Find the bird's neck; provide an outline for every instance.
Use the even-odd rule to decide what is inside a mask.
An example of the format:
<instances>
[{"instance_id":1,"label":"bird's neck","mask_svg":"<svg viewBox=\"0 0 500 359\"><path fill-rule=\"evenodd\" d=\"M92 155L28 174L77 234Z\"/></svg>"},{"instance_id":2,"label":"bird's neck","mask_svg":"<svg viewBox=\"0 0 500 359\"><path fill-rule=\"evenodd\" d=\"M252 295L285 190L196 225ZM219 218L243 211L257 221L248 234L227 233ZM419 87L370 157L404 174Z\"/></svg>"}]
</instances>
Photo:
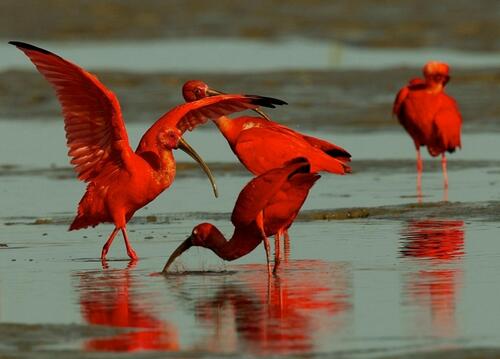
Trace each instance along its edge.
<instances>
[{"instance_id":1,"label":"bird's neck","mask_svg":"<svg viewBox=\"0 0 500 359\"><path fill-rule=\"evenodd\" d=\"M164 149L160 150L160 159L161 157L160 166L160 171L159 171L166 179L169 183L173 182L176 172L176 163L174 158L173 153L171 150L167 150Z\"/></svg>"},{"instance_id":2,"label":"bird's neck","mask_svg":"<svg viewBox=\"0 0 500 359\"><path fill-rule=\"evenodd\" d=\"M229 261L239 258L247 254L257 247L261 243L264 238L262 233L255 224L253 224L248 226L235 228L234 234L229 241L224 236L218 229L212 232L210 237L207 239L205 247L212 250L214 253L222 259Z\"/></svg>"},{"instance_id":3,"label":"bird's neck","mask_svg":"<svg viewBox=\"0 0 500 359\"><path fill-rule=\"evenodd\" d=\"M162 187L169 186L174 180L176 172L176 163L173 154L171 150L163 149L156 146L139 146L136 153L146 161L151 168L156 181L160 183Z\"/></svg>"},{"instance_id":4,"label":"bird's neck","mask_svg":"<svg viewBox=\"0 0 500 359\"><path fill-rule=\"evenodd\" d=\"M238 136L241 130L235 125L237 124L236 120L223 116L218 118L214 121L216 125L222 134L224 136L231 146L235 143Z\"/></svg>"},{"instance_id":5,"label":"bird's neck","mask_svg":"<svg viewBox=\"0 0 500 359\"><path fill-rule=\"evenodd\" d=\"M433 94L436 94L444 91L444 86L442 83L428 82L427 81L426 92Z\"/></svg>"}]
</instances>

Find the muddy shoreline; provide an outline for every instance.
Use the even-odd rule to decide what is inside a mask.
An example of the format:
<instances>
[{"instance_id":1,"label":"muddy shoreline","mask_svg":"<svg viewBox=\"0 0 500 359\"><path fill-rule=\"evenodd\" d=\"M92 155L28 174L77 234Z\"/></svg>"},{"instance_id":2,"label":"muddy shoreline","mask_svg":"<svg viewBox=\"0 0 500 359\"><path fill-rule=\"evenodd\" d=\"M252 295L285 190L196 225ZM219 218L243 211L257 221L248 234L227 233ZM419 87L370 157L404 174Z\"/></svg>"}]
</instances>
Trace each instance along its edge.
<instances>
[{"instance_id":1,"label":"muddy shoreline","mask_svg":"<svg viewBox=\"0 0 500 359\"><path fill-rule=\"evenodd\" d=\"M78 0L65 1L51 0L40 1L34 0L19 1L8 0L0 2L0 37L7 39L49 39L53 40L104 39L120 40L135 39L202 37L272 39L303 37L335 40L361 46L392 47L443 47L473 50L500 50L500 25L498 18L500 3L494 0L482 0L473 2L448 0L439 2L429 0L417 1L375 1L365 0L353 2L345 0L337 1L319 0L312 3L305 0L295 0L286 2L258 0L250 4L244 0L230 1L206 2L198 0L176 1L147 0L139 3L131 0L106 2Z\"/></svg>"},{"instance_id":2,"label":"muddy shoreline","mask_svg":"<svg viewBox=\"0 0 500 359\"><path fill-rule=\"evenodd\" d=\"M375 220L393 220L397 221L424 218L457 218L467 220L492 221L500 221L500 201L480 202L475 203L465 202L444 202L410 203L399 205L368 207L336 208L315 210L302 210L297 217L295 223L305 222L362 219L367 218ZM135 225L156 224L160 225L186 221L225 221L230 219L232 213L218 212L199 212L153 214L145 216L137 215L132 218L129 223ZM59 225L68 226L73 220L74 214L69 215L57 215L45 217L0 218L5 226L46 225ZM9 249L8 244L0 249Z\"/></svg>"},{"instance_id":3,"label":"muddy shoreline","mask_svg":"<svg viewBox=\"0 0 500 359\"><path fill-rule=\"evenodd\" d=\"M374 173L413 173L415 169L415 161L412 159L371 159L369 160L355 160L349 163L352 169L352 174L369 172ZM47 168L39 167L33 168L12 164L0 164L0 177L16 177L23 176L34 177L44 177L56 180L77 179L73 168L69 166L62 167L54 166ZM500 161L490 160L463 160L449 159L448 162L449 167L454 170L481 169L487 169L489 173L500 172ZM213 173L219 176L251 176L240 162L206 162ZM205 175L196 163L186 162L176 162L177 171L176 178L197 177L204 177ZM426 172L437 172L441 171L441 162L430 160L426 165Z\"/></svg>"},{"instance_id":4,"label":"muddy shoreline","mask_svg":"<svg viewBox=\"0 0 500 359\"><path fill-rule=\"evenodd\" d=\"M176 352L154 351L146 351L130 353L110 352L83 352L78 350L64 349L51 349L50 346L67 346L85 339L110 336L114 334L133 331L133 329L119 329L102 326L74 325L55 325L51 324L39 325L0 323L0 359L51 358L72 358L76 359L97 358L194 358L232 358L253 357L255 356L247 354L243 356L239 353L213 353L195 350ZM319 353L312 353L301 355L272 355L273 358L330 358L334 355L341 357L363 358L368 356L379 359L424 359L442 358L459 359L471 359L475 358L488 359L495 359L500 358L500 350L488 348L469 348L465 349L421 350L396 355L384 353L391 350L377 349L373 350L343 351L325 354Z\"/></svg>"},{"instance_id":5,"label":"muddy shoreline","mask_svg":"<svg viewBox=\"0 0 500 359\"><path fill-rule=\"evenodd\" d=\"M119 72L95 71L101 81L118 95L126 122L151 122L176 105L183 102L180 89L185 81L195 78L201 78L214 88L233 93L254 93L285 99L290 105L267 111L277 122L306 129L328 129L333 128L359 132L400 129L399 122L391 116L392 103L399 88L410 78L420 74L420 69L400 69L375 71L299 71L249 74L143 74ZM464 131L500 131L500 105L497 100L497 95L500 91L500 69L476 70L464 70L456 69L447 91L457 99L464 119ZM55 95L43 77L33 71L16 71L0 72L0 118L22 120L60 117L60 108Z\"/></svg>"}]
</instances>

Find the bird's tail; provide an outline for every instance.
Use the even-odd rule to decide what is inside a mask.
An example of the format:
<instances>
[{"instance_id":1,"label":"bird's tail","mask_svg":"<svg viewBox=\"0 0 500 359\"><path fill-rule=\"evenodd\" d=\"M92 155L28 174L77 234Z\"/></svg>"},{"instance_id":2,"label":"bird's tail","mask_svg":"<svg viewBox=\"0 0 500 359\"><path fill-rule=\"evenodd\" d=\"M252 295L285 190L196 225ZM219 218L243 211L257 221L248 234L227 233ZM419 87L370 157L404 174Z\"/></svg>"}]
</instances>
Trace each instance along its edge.
<instances>
[{"instance_id":1,"label":"bird's tail","mask_svg":"<svg viewBox=\"0 0 500 359\"><path fill-rule=\"evenodd\" d=\"M339 160L325 155L325 156L314 162L312 167L311 172L316 172L325 171L330 173L343 175L347 173L352 173L352 168L345 163Z\"/></svg>"},{"instance_id":2,"label":"bird's tail","mask_svg":"<svg viewBox=\"0 0 500 359\"><path fill-rule=\"evenodd\" d=\"M76 230L89 227L90 226L94 227L99 223L109 220L106 218L104 218L106 211L105 212L104 204L101 198L95 194L96 189L94 184L90 183L87 187L86 192L80 201L78 206L78 210L77 215L70 226L68 231Z\"/></svg>"},{"instance_id":3,"label":"bird's tail","mask_svg":"<svg viewBox=\"0 0 500 359\"><path fill-rule=\"evenodd\" d=\"M69 228L69 231L76 230L89 227L90 225L86 219L78 214L75 218L71 224Z\"/></svg>"}]
</instances>

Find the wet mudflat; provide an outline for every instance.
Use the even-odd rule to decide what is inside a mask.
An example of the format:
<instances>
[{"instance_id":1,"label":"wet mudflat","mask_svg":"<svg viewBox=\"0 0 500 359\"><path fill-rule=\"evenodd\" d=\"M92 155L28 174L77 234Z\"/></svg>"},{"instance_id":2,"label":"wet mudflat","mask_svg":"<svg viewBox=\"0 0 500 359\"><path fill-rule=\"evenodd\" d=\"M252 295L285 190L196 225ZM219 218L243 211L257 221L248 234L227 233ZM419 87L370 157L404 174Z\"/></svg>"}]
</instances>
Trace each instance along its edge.
<instances>
[{"instance_id":1,"label":"wet mudflat","mask_svg":"<svg viewBox=\"0 0 500 359\"><path fill-rule=\"evenodd\" d=\"M497 183L500 164L495 158L496 136L477 132L463 135L468 150L456 153L449 162L450 180L449 202L441 202L444 196L438 164L426 157L422 203L415 197L414 152L404 133L393 132L357 133L324 131L319 134L349 148L351 143L359 143L353 151L352 176L324 176L313 189L299 218L290 231L291 241L278 276L268 280L263 247L233 263L224 263L207 250L191 249L174 264L172 275L157 276L170 252L189 234L195 224L210 220L229 236L232 232L229 216L238 191L250 179L227 151L227 145L213 129L192 132L189 139L214 167L222 197L214 200L205 177L182 155L177 158L182 162L176 182L168 191L140 212L129 225L130 237L141 259L134 264L125 259L123 245L118 239L106 264L98 259L100 249L112 226L106 225L84 231L66 232L85 185L74 179L66 164L63 132L59 121L1 121L0 142L6 148L17 148L8 155L2 150L0 177L2 192L0 251L0 309L1 353L10 357L115 357L131 351L135 357L193 357L293 355L315 357L336 355L365 358L400 356L419 357L433 351L435 356L468 357L474 355L495 357L500 335L500 313L496 299L500 293L499 201ZM128 125L131 141L136 144L145 124ZM14 127L27 138L17 140L9 134Z\"/></svg>"},{"instance_id":2,"label":"wet mudflat","mask_svg":"<svg viewBox=\"0 0 500 359\"><path fill-rule=\"evenodd\" d=\"M381 2L366 0L353 1L343 0L335 1L317 0L312 3L307 0L292 0L285 4L278 0L256 0L250 7L245 0L210 2L198 0L176 0L172 1L148 0L138 3L132 0L114 0L104 3L81 0L71 0L71 6L66 2L55 0L38 1L27 0L20 3L14 0L4 0L0 5L0 37L5 38L19 37L40 40L108 39L117 40L167 38L183 39L201 35L207 37L264 39L276 41L286 38L306 37L334 40L366 46L389 47L446 47L473 50L500 50L499 2L492 0L481 0L474 2L462 0L444 0L437 4L431 0L416 2L409 0L390 0Z\"/></svg>"},{"instance_id":3,"label":"wet mudflat","mask_svg":"<svg viewBox=\"0 0 500 359\"><path fill-rule=\"evenodd\" d=\"M62 46L58 43L47 45L82 65L93 70L106 85L116 93L121 102L125 120L129 123L152 123L168 109L184 101L180 90L185 80L202 79L211 86L222 91L240 93L256 93L286 100L290 104L274 111L273 117L280 122L301 129L359 132L400 130L397 120L390 115L395 93L409 78L421 75L421 66L434 52L417 50L404 52L394 63L394 54L389 50L374 58L367 57L374 51L357 52L337 60L331 58L330 44L320 43L316 54L316 47L304 49L300 41L287 46L258 42L254 44L225 42L212 45L201 39L193 44L164 42L155 43L91 44L82 50L80 46ZM464 118L464 128L473 132L499 131L500 106L497 100L500 89L500 53L476 55L462 66L454 66L452 85L447 92L457 99ZM11 45L0 44L0 51L6 55L0 59L0 112L4 117L21 120L54 118L59 115L59 106L46 81L32 70L30 63L14 51ZM199 46L220 49L212 54L210 64L217 66L209 72L197 62L195 56ZM143 64L132 59L124 60L130 52L142 52L151 63ZM467 53L454 56L445 51L439 58L455 62L466 58ZM306 53L284 72L283 70L295 53ZM102 59L107 59L110 70L103 70L99 64ZM239 65L232 74L224 69ZM265 54L254 62L256 52ZM156 72L148 73L150 67L156 68ZM244 50L249 47L255 47L254 51Z\"/></svg>"}]
</instances>

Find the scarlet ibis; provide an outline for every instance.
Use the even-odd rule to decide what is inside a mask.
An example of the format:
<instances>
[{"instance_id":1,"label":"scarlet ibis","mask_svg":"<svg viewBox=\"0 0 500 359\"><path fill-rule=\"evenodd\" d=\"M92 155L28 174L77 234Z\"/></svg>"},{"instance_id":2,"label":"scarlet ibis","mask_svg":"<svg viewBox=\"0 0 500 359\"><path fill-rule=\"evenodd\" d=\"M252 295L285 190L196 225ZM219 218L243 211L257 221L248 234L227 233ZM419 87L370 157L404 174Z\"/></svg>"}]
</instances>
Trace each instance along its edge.
<instances>
[{"instance_id":1,"label":"scarlet ibis","mask_svg":"<svg viewBox=\"0 0 500 359\"><path fill-rule=\"evenodd\" d=\"M233 119L224 116L217 118L214 122L228 142L231 149L245 167L254 175L259 175L274 168L278 168L291 159L298 157L306 157L310 163L312 172L326 171L332 173L342 175L352 170L345 162L350 161L351 155L344 149L334 144L318 138L302 134L270 120L268 116L258 109L253 109L265 118L245 116ZM201 80L192 80L185 83L183 87L183 97L187 102L194 101L210 96L216 96L224 93L211 88ZM285 246L289 246L288 231L277 232L275 240L279 258L279 245L280 237L284 235L285 241Z\"/></svg>"},{"instance_id":2,"label":"scarlet ibis","mask_svg":"<svg viewBox=\"0 0 500 359\"><path fill-rule=\"evenodd\" d=\"M225 117L218 117L214 122L228 142L232 150L244 166L254 175L259 175L271 169L279 167L296 157L304 157L308 159L311 165L311 172L325 171L336 174L343 174L350 172L350 168L344 163L350 161L351 155L344 149L336 145L320 139L302 134L270 120L263 112L259 111L264 118L246 116L233 119ZM188 102L194 101L211 96L215 96L223 94L222 92L212 89L204 82L197 80L192 80L185 83L183 87L183 97Z\"/></svg>"},{"instance_id":3,"label":"scarlet ibis","mask_svg":"<svg viewBox=\"0 0 500 359\"><path fill-rule=\"evenodd\" d=\"M246 255L254 249L262 242L264 242L269 274L271 272L270 259L270 247L268 237L288 228L296 217L308 194L311 187L321 177L316 173L312 173L310 164L305 158L299 158L291 161L279 168L272 169L253 179L245 186L239 195L232 213L231 221L235 227L232 239L226 240L224 236L216 227L209 223L202 223L196 226L189 237L172 253L163 269L165 273L175 259L192 246L201 246L212 250L216 255L225 260L231 261ZM275 262L274 272L276 272L279 264L279 260Z\"/></svg>"},{"instance_id":4,"label":"scarlet ibis","mask_svg":"<svg viewBox=\"0 0 500 359\"><path fill-rule=\"evenodd\" d=\"M397 94L393 107L393 113L398 116L399 121L413 139L417 153L417 187L421 188L421 176L423 165L420 150L420 146L426 146L431 156L442 155L442 167L445 189L448 188L448 181L445 152L454 152L457 147L461 149L461 127L462 119L455 99L445 93L444 89L450 78L449 73L450 69L448 64L430 60L423 68L424 79L416 78L412 79L407 86L403 87Z\"/></svg>"},{"instance_id":5,"label":"scarlet ibis","mask_svg":"<svg viewBox=\"0 0 500 359\"><path fill-rule=\"evenodd\" d=\"M181 149L186 152L200 164L210 179L216 194L215 182L208 168L201 158L187 143L181 136L184 132L213 118L239 111L256 108L260 106L271 107L285 103L279 100L265 97L240 95L221 95L177 106L159 118L144 134L135 152L131 149L118 101L115 95L100 82L97 77L74 64L51 52L26 43L14 41L9 43L16 46L27 55L37 68L54 87L62 108L65 124L68 152L80 180L88 182L87 190L78 207L78 213L68 230L75 230L105 222L114 223L115 227L102 249L101 258L104 259L118 231L122 232L129 257L133 259L138 257L129 242L125 226L135 212L154 199L174 181L176 167L172 149Z\"/></svg>"}]
</instances>

